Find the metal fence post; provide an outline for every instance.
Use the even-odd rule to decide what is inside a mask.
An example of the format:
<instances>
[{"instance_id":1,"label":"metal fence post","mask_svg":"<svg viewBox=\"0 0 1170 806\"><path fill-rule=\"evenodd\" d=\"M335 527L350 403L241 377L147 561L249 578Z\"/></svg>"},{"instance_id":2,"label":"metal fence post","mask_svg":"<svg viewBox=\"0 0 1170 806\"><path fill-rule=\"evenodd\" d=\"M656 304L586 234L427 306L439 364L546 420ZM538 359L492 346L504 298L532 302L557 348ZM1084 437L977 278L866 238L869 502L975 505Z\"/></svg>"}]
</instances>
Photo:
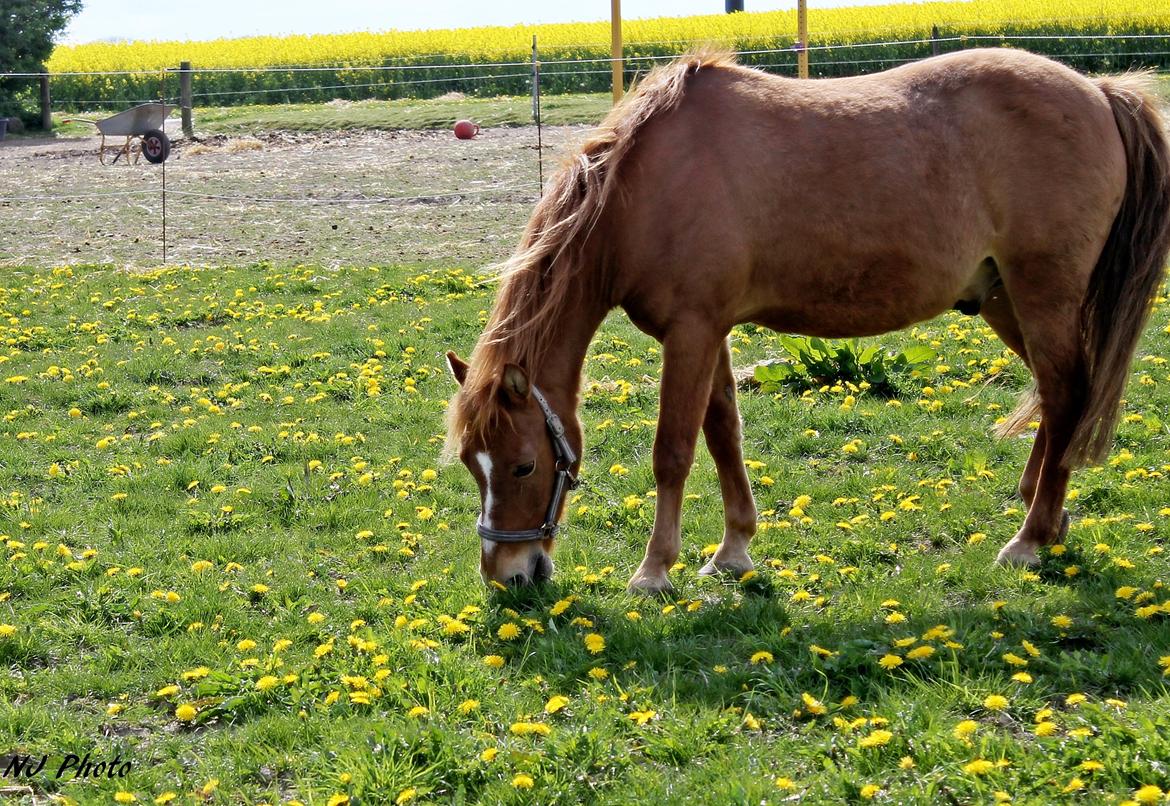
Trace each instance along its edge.
<instances>
[{"instance_id":1,"label":"metal fence post","mask_svg":"<svg viewBox=\"0 0 1170 806\"><path fill-rule=\"evenodd\" d=\"M541 108L540 85L540 66L537 42L537 36L533 34L532 45L532 110L537 129L538 170L539 184L541 196L543 195L543 154Z\"/></svg>"},{"instance_id":2,"label":"metal fence post","mask_svg":"<svg viewBox=\"0 0 1170 806\"><path fill-rule=\"evenodd\" d=\"M182 124L182 129L184 136L190 138L194 136L193 127L192 92L192 79L191 64L188 60L180 63L180 101Z\"/></svg>"}]
</instances>

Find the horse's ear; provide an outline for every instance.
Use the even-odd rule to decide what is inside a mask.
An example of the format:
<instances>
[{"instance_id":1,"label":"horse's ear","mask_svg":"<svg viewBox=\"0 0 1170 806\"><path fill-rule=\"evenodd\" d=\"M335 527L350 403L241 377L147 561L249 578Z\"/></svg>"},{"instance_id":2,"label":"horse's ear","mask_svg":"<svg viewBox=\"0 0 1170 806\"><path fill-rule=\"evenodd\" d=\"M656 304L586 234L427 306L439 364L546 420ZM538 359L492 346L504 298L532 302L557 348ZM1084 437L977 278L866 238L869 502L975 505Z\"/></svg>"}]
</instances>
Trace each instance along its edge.
<instances>
[{"instance_id":1,"label":"horse's ear","mask_svg":"<svg viewBox=\"0 0 1170 806\"><path fill-rule=\"evenodd\" d=\"M468 364L458 357L454 351L448 351L446 355L450 370L455 379L460 386L464 384L469 368Z\"/></svg>"},{"instance_id":2,"label":"horse's ear","mask_svg":"<svg viewBox=\"0 0 1170 806\"><path fill-rule=\"evenodd\" d=\"M516 405L521 405L527 402L530 392L530 386L528 377L522 368L514 364L509 363L504 367L502 390L510 402Z\"/></svg>"}]
</instances>

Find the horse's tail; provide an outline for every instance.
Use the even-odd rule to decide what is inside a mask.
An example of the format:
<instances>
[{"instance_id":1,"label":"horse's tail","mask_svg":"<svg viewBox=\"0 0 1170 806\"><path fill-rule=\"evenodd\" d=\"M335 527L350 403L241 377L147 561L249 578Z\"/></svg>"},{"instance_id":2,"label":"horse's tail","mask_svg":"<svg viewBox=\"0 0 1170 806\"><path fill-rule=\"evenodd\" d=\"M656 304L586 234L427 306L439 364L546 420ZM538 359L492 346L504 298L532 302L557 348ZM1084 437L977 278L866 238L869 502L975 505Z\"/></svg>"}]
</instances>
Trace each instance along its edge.
<instances>
[{"instance_id":1,"label":"horse's tail","mask_svg":"<svg viewBox=\"0 0 1170 806\"><path fill-rule=\"evenodd\" d=\"M638 132L647 122L677 107L683 98L688 79L701 69L734 64L734 57L726 51L700 50L682 57L649 73L608 116L561 170L554 176L532 214L515 254L498 267L503 281L493 316L480 343L484 346L515 336L520 331L544 328L562 307L575 272L582 268L584 248L589 236L613 198L618 186L618 166L633 146ZM518 363L537 363L537 355L519 357ZM538 349L544 339L522 340Z\"/></svg>"},{"instance_id":2,"label":"horse's tail","mask_svg":"<svg viewBox=\"0 0 1170 806\"><path fill-rule=\"evenodd\" d=\"M1064 459L1070 467L1103 461L1111 446L1131 363L1150 311L1151 304L1165 274L1170 244L1170 146L1148 74L1130 74L1096 79L1097 84L1110 103L1126 151L1127 171L1125 194L1103 250L1094 269L1081 310L1082 341L1087 373L1087 397Z\"/></svg>"}]
</instances>

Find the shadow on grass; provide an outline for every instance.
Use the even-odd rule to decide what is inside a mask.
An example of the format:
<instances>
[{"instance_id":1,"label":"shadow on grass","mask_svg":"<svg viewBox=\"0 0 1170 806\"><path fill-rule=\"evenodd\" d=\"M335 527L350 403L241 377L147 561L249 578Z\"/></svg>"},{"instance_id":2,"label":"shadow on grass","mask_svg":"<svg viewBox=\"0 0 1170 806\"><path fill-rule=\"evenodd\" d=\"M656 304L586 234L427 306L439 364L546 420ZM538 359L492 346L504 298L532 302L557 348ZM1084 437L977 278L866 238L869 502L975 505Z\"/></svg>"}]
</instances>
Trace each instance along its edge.
<instances>
[{"instance_id":1,"label":"shadow on grass","mask_svg":"<svg viewBox=\"0 0 1170 806\"><path fill-rule=\"evenodd\" d=\"M1022 603L945 604L931 608L914 608L902 623L888 624L877 605L852 608L838 600L822 610L790 604L790 590L760 577L748 583L687 580L692 599L629 599L605 586L592 601L594 613L583 600L558 619L548 619L549 606L574 592L565 584L553 583L537 589L497 594L492 600L498 615L505 607L547 626L509 661L515 673L546 678L552 691L574 690L596 666L615 674L625 688L654 685L657 698L715 708L744 705L757 714L793 712L805 691L829 704L851 695L872 706L888 697L915 698L930 689L970 713L980 712L987 694L1004 693L1039 708L1054 696L1080 691L1096 698L1151 696L1165 685L1153 648L1165 646L1165 613L1142 619L1134 615L1140 603L1116 597L1116 588L1124 585L1147 591L1157 587L1155 575L1135 572L1066 576L1063 569L1081 559L1071 550L1056 563L1052 557L1037 571L1053 600L1032 612ZM591 654L581 638L592 630L604 636L605 650ZM673 605L675 613L631 619L622 610L655 611ZM901 665L887 670L878 661L892 654L902 658ZM1025 686L1012 680L1012 675L1025 670L1035 681ZM913 648L931 646L927 657L905 657ZM573 616L587 618L593 626L571 624ZM686 612L687 604L699 601L696 612ZM895 641L913 637L913 642L898 647ZM1053 618L1067 613L1070 625Z\"/></svg>"}]
</instances>

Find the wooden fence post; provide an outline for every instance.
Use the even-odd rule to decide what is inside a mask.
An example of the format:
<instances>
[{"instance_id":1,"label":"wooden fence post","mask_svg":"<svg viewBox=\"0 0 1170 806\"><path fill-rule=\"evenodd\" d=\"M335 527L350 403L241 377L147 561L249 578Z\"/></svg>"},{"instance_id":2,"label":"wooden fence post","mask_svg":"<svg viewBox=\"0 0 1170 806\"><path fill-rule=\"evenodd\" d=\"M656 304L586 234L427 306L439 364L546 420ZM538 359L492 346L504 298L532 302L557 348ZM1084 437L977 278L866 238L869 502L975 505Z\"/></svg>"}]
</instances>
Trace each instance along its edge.
<instances>
[{"instance_id":1,"label":"wooden fence post","mask_svg":"<svg viewBox=\"0 0 1170 806\"><path fill-rule=\"evenodd\" d=\"M621 100L624 91L623 74L622 50L621 15L620 0L611 0L611 49L612 91L614 105Z\"/></svg>"},{"instance_id":2,"label":"wooden fence post","mask_svg":"<svg viewBox=\"0 0 1170 806\"><path fill-rule=\"evenodd\" d=\"M931 39L932 56L936 56L940 54L939 31L937 25L932 26Z\"/></svg>"},{"instance_id":3,"label":"wooden fence post","mask_svg":"<svg viewBox=\"0 0 1170 806\"><path fill-rule=\"evenodd\" d=\"M53 126L51 110L51 100L50 91L49 76L46 72L39 77L40 87L40 98L41 126L43 130L47 132L52 130Z\"/></svg>"},{"instance_id":4,"label":"wooden fence post","mask_svg":"<svg viewBox=\"0 0 1170 806\"><path fill-rule=\"evenodd\" d=\"M797 18L798 28L797 36L798 40L798 77L806 80L809 76L808 49L807 0L798 0Z\"/></svg>"},{"instance_id":5,"label":"wooden fence post","mask_svg":"<svg viewBox=\"0 0 1170 806\"><path fill-rule=\"evenodd\" d=\"M180 103L182 123L182 129L184 136L190 138L194 136L193 127L192 92L192 81L191 62L183 61L180 66Z\"/></svg>"}]
</instances>

